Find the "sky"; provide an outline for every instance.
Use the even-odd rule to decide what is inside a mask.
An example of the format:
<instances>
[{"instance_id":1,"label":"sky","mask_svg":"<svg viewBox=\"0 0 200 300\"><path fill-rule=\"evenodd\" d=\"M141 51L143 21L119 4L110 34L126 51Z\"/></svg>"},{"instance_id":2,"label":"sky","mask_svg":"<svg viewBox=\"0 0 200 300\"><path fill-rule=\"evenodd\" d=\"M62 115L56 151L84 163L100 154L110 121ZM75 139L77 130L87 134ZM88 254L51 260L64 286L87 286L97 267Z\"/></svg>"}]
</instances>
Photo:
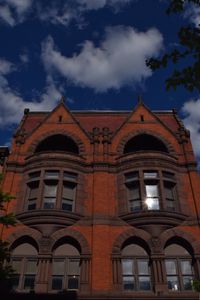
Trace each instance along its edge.
<instances>
[{"instance_id":1,"label":"sky","mask_svg":"<svg viewBox=\"0 0 200 300\"><path fill-rule=\"evenodd\" d=\"M178 28L187 23L197 27L200 22L200 7L188 6L183 14L173 15L168 16L165 11L170 0L8 0L0 0L0 145L9 145L14 131L22 116L25 108L30 108L31 111L51 111L63 95L70 110L132 110L136 105L138 96L141 95L145 104L152 110L166 110L175 108L185 124L190 131L195 153L200 163L200 96L198 92L190 93L180 86L175 90L166 91L165 80L171 73L174 66L170 64L167 68L153 72L147 67L145 61L151 57L158 58L175 46L179 47L177 36Z\"/></svg>"}]
</instances>

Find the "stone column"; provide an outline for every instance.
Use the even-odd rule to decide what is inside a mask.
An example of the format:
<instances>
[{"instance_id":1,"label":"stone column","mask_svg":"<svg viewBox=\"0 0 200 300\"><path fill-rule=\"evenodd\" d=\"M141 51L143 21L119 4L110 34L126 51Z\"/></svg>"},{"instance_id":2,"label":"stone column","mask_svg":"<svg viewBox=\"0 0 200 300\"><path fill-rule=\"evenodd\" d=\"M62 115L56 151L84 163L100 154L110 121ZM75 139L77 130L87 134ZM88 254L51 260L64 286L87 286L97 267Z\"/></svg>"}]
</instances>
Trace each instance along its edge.
<instances>
[{"instance_id":1,"label":"stone column","mask_svg":"<svg viewBox=\"0 0 200 300\"><path fill-rule=\"evenodd\" d=\"M39 255L38 258L38 270L36 278L35 289L36 293L46 293L48 292L49 278L51 263L52 258L50 254L48 255Z\"/></svg>"},{"instance_id":2,"label":"stone column","mask_svg":"<svg viewBox=\"0 0 200 300\"><path fill-rule=\"evenodd\" d=\"M113 289L116 290L121 290L122 288L122 272L121 267L122 269L121 264L121 258L116 256L117 257L113 256L112 259L112 273L113 277L112 275L113 281Z\"/></svg>"},{"instance_id":3,"label":"stone column","mask_svg":"<svg viewBox=\"0 0 200 300\"><path fill-rule=\"evenodd\" d=\"M81 264L80 281L80 288L81 292L89 292L90 282L90 256L82 256L81 259Z\"/></svg>"}]
</instances>

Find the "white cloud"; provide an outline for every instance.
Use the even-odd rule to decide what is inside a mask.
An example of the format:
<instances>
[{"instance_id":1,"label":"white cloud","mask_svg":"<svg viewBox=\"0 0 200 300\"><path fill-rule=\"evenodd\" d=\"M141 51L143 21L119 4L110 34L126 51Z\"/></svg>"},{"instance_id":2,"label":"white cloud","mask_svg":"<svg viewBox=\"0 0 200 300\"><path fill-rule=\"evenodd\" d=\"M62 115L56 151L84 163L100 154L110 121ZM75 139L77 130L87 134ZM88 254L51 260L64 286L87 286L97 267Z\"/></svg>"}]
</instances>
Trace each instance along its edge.
<instances>
[{"instance_id":1,"label":"white cloud","mask_svg":"<svg viewBox=\"0 0 200 300\"><path fill-rule=\"evenodd\" d=\"M29 61L29 57L27 53L23 53L19 55L19 57L22 63L27 64Z\"/></svg>"},{"instance_id":2,"label":"white cloud","mask_svg":"<svg viewBox=\"0 0 200 300\"><path fill-rule=\"evenodd\" d=\"M68 26L72 20L76 21L78 25L84 24L84 13L90 10L97 10L106 7L114 8L117 13L119 7L122 7L127 4L137 0L70 0L63 2L60 0L55 1L53 0L49 0L48 5L41 0L36 1L30 0L0 0L0 19L4 21L7 25L13 26L26 20L29 11L32 9L35 17L41 20L55 25L59 25Z\"/></svg>"},{"instance_id":3,"label":"white cloud","mask_svg":"<svg viewBox=\"0 0 200 300\"><path fill-rule=\"evenodd\" d=\"M199 5L191 4L187 6L184 16L185 18L189 18L189 19L195 26L199 26L200 24L200 7Z\"/></svg>"},{"instance_id":4,"label":"white cloud","mask_svg":"<svg viewBox=\"0 0 200 300\"><path fill-rule=\"evenodd\" d=\"M72 57L66 57L59 52L56 48L53 40L50 36L43 44L42 49L42 57L44 65L48 71L57 72L76 85L92 88L98 92L102 92L111 88L118 89L123 86L129 84L133 85L137 83L141 83L147 77L151 76L151 70L146 67L145 61L149 57L158 55L162 47L163 38L159 31L155 29L150 29L145 32L139 32L132 27L118 26L107 28L105 38L97 48L91 41L85 41L79 54L74 53Z\"/></svg>"},{"instance_id":5,"label":"white cloud","mask_svg":"<svg viewBox=\"0 0 200 300\"><path fill-rule=\"evenodd\" d=\"M183 120L184 124L186 127L186 128L190 130L192 143L193 145L194 151L197 157L200 158L200 98L196 100L192 99L184 103L183 107L182 108L182 112L184 113L185 117Z\"/></svg>"},{"instance_id":6,"label":"white cloud","mask_svg":"<svg viewBox=\"0 0 200 300\"><path fill-rule=\"evenodd\" d=\"M31 7L32 5L32 0L5 0L2 5L2 0L0 3L0 19L1 19L8 25L13 26L24 21L25 18L27 13Z\"/></svg>"},{"instance_id":7,"label":"white cloud","mask_svg":"<svg viewBox=\"0 0 200 300\"><path fill-rule=\"evenodd\" d=\"M7 79L5 76L14 70L16 70L11 62L1 59L0 60L0 100L1 98L0 105L0 127L3 127L9 124L15 124L19 122L23 114L23 110L27 107L34 111L43 110L50 110L55 106L57 102L61 97L63 91L62 87L57 87L51 76L47 76L46 85L44 92L40 95L39 99L32 99L28 101L24 101L21 95L15 90L11 88Z\"/></svg>"}]
</instances>

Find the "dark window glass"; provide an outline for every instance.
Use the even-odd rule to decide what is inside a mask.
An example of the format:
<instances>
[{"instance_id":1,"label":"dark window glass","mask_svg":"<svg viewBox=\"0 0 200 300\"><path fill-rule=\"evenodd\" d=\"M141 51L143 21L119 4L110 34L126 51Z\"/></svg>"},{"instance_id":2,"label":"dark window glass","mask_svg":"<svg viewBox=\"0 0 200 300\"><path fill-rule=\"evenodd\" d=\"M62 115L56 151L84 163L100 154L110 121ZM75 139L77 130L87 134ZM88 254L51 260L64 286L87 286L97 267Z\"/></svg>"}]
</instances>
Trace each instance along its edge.
<instances>
[{"instance_id":1,"label":"dark window glass","mask_svg":"<svg viewBox=\"0 0 200 300\"><path fill-rule=\"evenodd\" d=\"M55 290L62 290L63 282L63 276L53 276L52 281L52 289Z\"/></svg>"}]
</instances>

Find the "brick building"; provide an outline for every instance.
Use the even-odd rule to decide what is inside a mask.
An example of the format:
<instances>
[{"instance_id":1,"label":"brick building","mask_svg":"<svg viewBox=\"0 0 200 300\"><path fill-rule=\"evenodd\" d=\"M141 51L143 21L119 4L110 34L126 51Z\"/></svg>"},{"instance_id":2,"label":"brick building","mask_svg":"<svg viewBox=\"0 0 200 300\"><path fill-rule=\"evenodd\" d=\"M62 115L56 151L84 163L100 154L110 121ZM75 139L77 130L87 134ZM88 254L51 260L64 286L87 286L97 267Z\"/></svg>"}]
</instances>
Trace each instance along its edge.
<instances>
[{"instance_id":1,"label":"brick building","mask_svg":"<svg viewBox=\"0 0 200 300\"><path fill-rule=\"evenodd\" d=\"M192 280L200 277L200 205L199 177L188 131L184 128L175 111L151 111L140 101L132 112L122 111L69 111L62 100L52 112L31 112L25 109L23 118L14 135L10 153L6 147L0 147L1 163L4 175L3 190L17 196L8 207L8 212L14 211L18 220L17 226L2 230L2 237L10 242L11 262L16 272L12 287L19 292L28 292L33 289L38 293L57 293L62 290L76 290L80 299L185 299L197 299L197 294L192 289Z\"/></svg>"}]
</instances>

